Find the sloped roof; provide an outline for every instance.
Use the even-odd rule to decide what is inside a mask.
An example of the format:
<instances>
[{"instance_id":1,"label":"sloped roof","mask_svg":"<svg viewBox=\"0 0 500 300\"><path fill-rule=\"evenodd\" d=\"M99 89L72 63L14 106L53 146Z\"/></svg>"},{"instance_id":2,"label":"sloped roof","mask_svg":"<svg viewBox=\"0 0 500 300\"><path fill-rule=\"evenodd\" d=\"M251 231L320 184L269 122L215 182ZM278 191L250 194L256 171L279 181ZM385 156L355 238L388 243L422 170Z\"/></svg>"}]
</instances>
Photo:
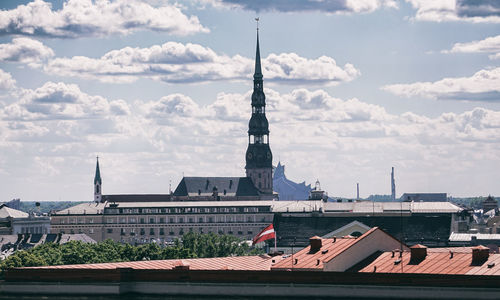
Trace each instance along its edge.
<instances>
[{"instance_id":1,"label":"sloped roof","mask_svg":"<svg viewBox=\"0 0 500 300\"><path fill-rule=\"evenodd\" d=\"M121 268L144 269L166 270L189 266L189 270L270 270L271 266L278 258L273 258L267 255L262 255L258 256L248 256L230 257L208 258L184 259L159 260L111 263L88 264L52 266L32 267L29 269L112 269Z\"/></svg>"},{"instance_id":2,"label":"sloped roof","mask_svg":"<svg viewBox=\"0 0 500 300\"><path fill-rule=\"evenodd\" d=\"M247 177L184 177L181 181L174 192L174 196L212 196L214 189L216 188L219 196L258 196L259 192L255 187L251 179Z\"/></svg>"},{"instance_id":3,"label":"sloped roof","mask_svg":"<svg viewBox=\"0 0 500 300\"><path fill-rule=\"evenodd\" d=\"M10 208L5 205L0 205L0 218L5 218L9 217L16 218L26 218L30 215L29 214L22 211Z\"/></svg>"},{"instance_id":4,"label":"sloped roof","mask_svg":"<svg viewBox=\"0 0 500 300\"><path fill-rule=\"evenodd\" d=\"M500 275L500 254L490 254L488 260L479 266L471 264L472 260L472 251L467 253L461 252L453 252L452 258L449 252L427 251L427 256L423 260L416 264L411 262L411 253L405 250L402 255L401 262L395 264L395 261L400 259L398 252L393 258L392 252L384 252L374 260L366 266L362 268L359 272L380 273L413 273L436 274L456 274L479 275Z\"/></svg>"},{"instance_id":5,"label":"sloped roof","mask_svg":"<svg viewBox=\"0 0 500 300\"><path fill-rule=\"evenodd\" d=\"M103 210L106 205L106 203L100 203L91 202L87 203L83 203L61 210L56 212L55 215L74 214L95 214L102 213Z\"/></svg>"},{"instance_id":6,"label":"sloped roof","mask_svg":"<svg viewBox=\"0 0 500 300\"><path fill-rule=\"evenodd\" d=\"M318 270L323 270L323 263L327 263L346 250L373 233L374 232L381 229L374 227L358 238L350 237L351 236L332 239L322 239L322 246L316 251L311 252L311 247L310 245L299 251L292 256L290 256L273 265L272 269L295 269Z\"/></svg>"}]
</instances>

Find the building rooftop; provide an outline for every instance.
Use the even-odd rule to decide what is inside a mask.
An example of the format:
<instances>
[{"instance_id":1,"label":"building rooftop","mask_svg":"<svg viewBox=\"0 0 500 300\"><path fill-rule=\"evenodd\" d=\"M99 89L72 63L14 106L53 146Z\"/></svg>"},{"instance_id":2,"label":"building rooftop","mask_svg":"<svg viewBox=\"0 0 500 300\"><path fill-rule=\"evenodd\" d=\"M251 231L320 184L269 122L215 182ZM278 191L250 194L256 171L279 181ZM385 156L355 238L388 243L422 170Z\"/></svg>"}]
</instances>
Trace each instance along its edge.
<instances>
[{"instance_id":1,"label":"building rooftop","mask_svg":"<svg viewBox=\"0 0 500 300\"><path fill-rule=\"evenodd\" d=\"M88 203L84 203L73 206L53 213L53 215L59 215L78 214L102 214L103 211L107 203L100 203L90 202Z\"/></svg>"},{"instance_id":2,"label":"building rooftop","mask_svg":"<svg viewBox=\"0 0 500 300\"><path fill-rule=\"evenodd\" d=\"M451 233L449 240L451 242L470 242L474 236L477 240L500 240L500 234L496 234L476 233Z\"/></svg>"},{"instance_id":3,"label":"building rooftop","mask_svg":"<svg viewBox=\"0 0 500 300\"><path fill-rule=\"evenodd\" d=\"M32 267L32 269L114 269L121 268L167 270L181 269L198 270L270 270L272 264L281 258L277 257L274 258L268 255L259 255L257 256L241 256L229 257L207 258L185 259L156 260L148 261L121 262L115 263L84 264L78 265L68 265L50 266Z\"/></svg>"},{"instance_id":4,"label":"building rooftop","mask_svg":"<svg viewBox=\"0 0 500 300\"><path fill-rule=\"evenodd\" d=\"M4 204L0 205L0 218L5 218L9 217L14 218L26 218L30 215L29 214L22 211L10 208Z\"/></svg>"},{"instance_id":5,"label":"building rooftop","mask_svg":"<svg viewBox=\"0 0 500 300\"><path fill-rule=\"evenodd\" d=\"M227 196L259 196L259 192L255 187L251 179L247 177L183 177L183 178L175 190L174 196L187 196L191 197L202 196L212 196L215 190L219 194L217 195L222 197Z\"/></svg>"},{"instance_id":6,"label":"building rooftop","mask_svg":"<svg viewBox=\"0 0 500 300\"><path fill-rule=\"evenodd\" d=\"M403 251L401 256L399 252L383 252L371 262L359 270L359 272L382 273L411 273L442 274L481 275L500 275L500 254L489 254L489 249L482 246L472 248L472 251L466 252L450 250L447 252L443 252L430 249L426 251L425 247L419 249L413 245L411 251ZM482 252L483 256L476 258L475 251ZM423 252L416 255L413 250L423 250Z\"/></svg>"},{"instance_id":7,"label":"building rooftop","mask_svg":"<svg viewBox=\"0 0 500 300\"><path fill-rule=\"evenodd\" d=\"M318 270L343 271L349 263L346 261L351 261L352 264L357 263L356 259L360 259L359 256L367 256L377 251L384 249L394 249L398 247L408 248L403 244L382 230L377 227L373 227L358 238L350 236L329 238L325 239L316 236L309 239L310 245L306 247L294 254L289 256L277 263L271 268L274 270L285 269ZM330 264L333 260L342 255L344 256L339 260L342 266Z\"/></svg>"}]
</instances>

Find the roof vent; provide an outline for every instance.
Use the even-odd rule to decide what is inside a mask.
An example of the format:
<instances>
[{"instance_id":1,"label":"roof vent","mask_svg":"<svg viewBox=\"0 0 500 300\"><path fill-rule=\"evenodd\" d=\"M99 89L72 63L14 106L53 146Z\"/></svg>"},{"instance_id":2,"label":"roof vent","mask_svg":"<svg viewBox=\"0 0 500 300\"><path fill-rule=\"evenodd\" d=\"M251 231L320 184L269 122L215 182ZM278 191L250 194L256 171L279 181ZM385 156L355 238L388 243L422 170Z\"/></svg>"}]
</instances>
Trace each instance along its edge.
<instances>
[{"instance_id":1,"label":"roof vent","mask_svg":"<svg viewBox=\"0 0 500 300\"><path fill-rule=\"evenodd\" d=\"M294 265L296 265L298 263L298 259L296 258L295 257Z\"/></svg>"},{"instance_id":2,"label":"roof vent","mask_svg":"<svg viewBox=\"0 0 500 300\"><path fill-rule=\"evenodd\" d=\"M411 254L410 263L418 263L425 259L425 258L427 254L427 247L420 244L418 244L411 247L410 246Z\"/></svg>"},{"instance_id":3,"label":"roof vent","mask_svg":"<svg viewBox=\"0 0 500 300\"><path fill-rule=\"evenodd\" d=\"M481 265L488 260L489 256L489 248L481 245L478 246L473 248L472 249L472 264L475 265Z\"/></svg>"},{"instance_id":4,"label":"roof vent","mask_svg":"<svg viewBox=\"0 0 500 300\"><path fill-rule=\"evenodd\" d=\"M324 251L323 249L322 254L324 254L328 253L329 250L327 249L325 250Z\"/></svg>"},{"instance_id":5,"label":"roof vent","mask_svg":"<svg viewBox=\"0 0 500 300\"><path fill-rule=\"evenodd\" d=\"M449 254L450 252L450 257L448 258L452 259L454 255L454 254L450 249Z\"/></svg>"},{"instance_id":6,"label":"roof vent","mask_svg":"<svg viewBox=\"0 0 500 300\"><path fill-rule=\"evenodd\" d=\"M333 239L333 243L337 242L336 241L336 236L334 236Z\"/></svg>"},{"instance_id":7,"label":"roof vent","mask_svg":"<svg viewBox=\"0 0 500 300\"><path fill-rule=\"evenodd\" d=\"M318 266L320 263L320 259L317 259L316 265Z\"/></svg>"},{"instance_id":8,"label":"roof vent","mask_svg":"<svg viewBox=\"0 0 500 300\"><path fill-rule=\"evenodd\" d=\"M322 238L317 236L316 236L309 238L310 244L310 252L316 252L321 249L322 245Z\"/></svg>"},{"instance_id":9,"label":"roof vent","mask_svg":"<svg viewBox=\"0 0 500 300\"><path fill-rule=\"evenodd\" d=\"M493 268L495 266L495 262L492 262L488 264L487 267L489 268Z\"/></svg>"}]
</instances>

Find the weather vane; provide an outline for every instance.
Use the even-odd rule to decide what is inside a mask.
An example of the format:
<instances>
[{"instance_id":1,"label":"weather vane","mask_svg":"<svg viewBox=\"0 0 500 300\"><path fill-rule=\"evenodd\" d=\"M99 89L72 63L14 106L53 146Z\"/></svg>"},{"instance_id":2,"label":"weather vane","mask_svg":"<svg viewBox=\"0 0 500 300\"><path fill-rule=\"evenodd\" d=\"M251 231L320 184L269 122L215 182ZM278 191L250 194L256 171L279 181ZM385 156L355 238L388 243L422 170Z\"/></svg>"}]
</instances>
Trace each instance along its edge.
<instances>
[{"instance_id":1,"label":"weather vane","mask_svg":"<svg viewBox=\"0 0 500 300\"><path fill-rule=\"evenodd\" d=\"M257 30L259 30L259 17L255 18L255 19L257 23Z\"/></svg>"}]
</instances>

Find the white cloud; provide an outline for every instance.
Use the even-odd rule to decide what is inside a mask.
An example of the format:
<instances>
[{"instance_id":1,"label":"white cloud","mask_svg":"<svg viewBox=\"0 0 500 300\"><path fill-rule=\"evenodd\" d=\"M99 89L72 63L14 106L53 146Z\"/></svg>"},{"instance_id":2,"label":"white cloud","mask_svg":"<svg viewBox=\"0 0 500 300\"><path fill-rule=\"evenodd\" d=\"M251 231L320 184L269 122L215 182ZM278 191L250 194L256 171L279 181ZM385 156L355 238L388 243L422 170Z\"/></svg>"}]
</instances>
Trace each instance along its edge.
<instances>
[{"instance_id":1,"label":"white cloud","mask_svg":"<svg viewBox=\"0 0 500 300\"><path fill-rule=\"evenodd\" d=\"M28 38L14 38L11 43L4 44L0 44L0 61L8 61L26 63L36 63L54 56L53 50L42 43L36 40Z\"/></svg>"},{"instance_id":2,"label":"white cloud","mask_svg":"<svg viewBox=\"0 0 500 300\"><path fill-rule=\"evenodd\" d=\"M416 20L423 21L442 22L451 21L464 21L476 23L500 23L500 2L496 0L407 0L417 11L415 17Z\"/></svg>"},{"instance_id":3,"label":"white cloud","mask_svg":"<svg viewBox=\"0 0 500 300\"><path fill-rule=\"evenodd\" d=\"M130 113L128 106L123 100L116 100L110 103L108 100L100 96L91 96L81 91L77 85L71 84L48 82L41 87L34 90L24 90L20 92L20 100L12 104L6 106L3 110L4 118L8 120L28 121L37 120L52 120L91 119L96 117L113 113L118 115L122 115Z\"/></svg>"},{"instance_id":4,"label":"white cloud","mask_svg":"<svg viewBox=\"0 0 500 300\"><path fill-rule=\"evenodd\" d=\"M477 72L470 77L457 77L447 78L434 82L418 82L407 84L393 84L382 87L382 89L397 95L409 97L413 97L417 96L436 99L464 100L475 101L500 101L500 68L496 68L489 70L481 70Z\"/></svg>"},{"instance_id":5,"label":"white cloud","mask_svg":"<svg viewBox=\"0 0 500 300\"><path fill-rule=\"evenodd\" d=\"M196 100L181 94L171 94L154 101L136 101L132 103L85 94L77 86L61 83L48 83L37 89L24 91L16 102L0 109L0 161L6 162L6 170L16 170L31 181L46 176L59 176L58 187L62 190L86 190L91 183L96 153L101 157L101 171L106 182L105 193L169 192L167 182L170 178L174 189L183 172L187 176L243 176L251 93L221 93L207 105L200 105ZM486 166L500 168L500 156L496 150L500 145L500 112L483 108L477 108L460 113L445 113L437 117L429 117L410 112L398 115L389 113L381 106L367 103L357 99L340 100L323 90L296 89L287 94L266 88L267 116L270 122L270 141L276 164L279 157L286 164L289 178L311 182L318 178L331 195L348 194L360 177L367 175L361 183L363 190L374 190L388 180L390 166L395 164L399 174L411 174L398 186L426 186L422 178L442 179L442 188L461 182L472 173L477 180L488 179L488 174L480 171ZM12 113L12 108L19 108L25 115ZM90 192L76 197L87 199L92 196ZM453 180L445 174L462 174ZM47 175L33 165L50 171ZM96 112L90 107L100 107ZM37 186L37 182L28 183Z\"/></svg>"},{"instance_id":6,"label":"white cloud","mask_svg":"<svg viewBox=\"0 0 500 300\"><path fill-rule=\"evenodd\" d=\"M398 6L396 1L392 0L326 0L322 1L308 0L286 0L264 1L255 1L249 0L245 1L237 0L198 0L202 3L218 7L239 8L258 12L262 11L285 12L301 12L312 11L328 13L370 13L383 7L397 8Z\"/></svg>"},{"instance_id":7,"label":"white cloud","mask_svg":"<svg viewBox=\"0 0 500 300\"><path fill-rule=\"evenodd\" d=\"M16 86L16 81L12 78L11 74L0 69L0 91L3 90L11 90L15 88Z\"/></svg>"},{"instance_id":8,"label":"white cloud","mask_svg":"<svg viewBox=\"0 0 500 300\"><path fill-rule=\"evenodd\" d=\"M15 34L64 38L75 38L89 36L106 36L114 34L128 34L134 31L143 30L161 31L177 35L185 35L202 32L208 32L207 28L203 27L196 16L187 16L177 7L173 5L167 5L160 7L154 7L141 1L127 0L118 0L114 1L104 0L68 0L60 10L52 10L52 4L40 0L36 0L25 5L19 5L16 9L0 11L0 34Z\"/></svg>"},{"instance_id":9,"label":"white cloud","mask_svg":"<svg viewBox=\"0 0 500 300\"><path fill-rule=\"evenodd\" d=\"M97 59L80 56L69 58L57 58L48 62L44 69L47 73L78 77L116 83L136 81L140 76L171 83L188 83L227 80L239 80L249 78L253 72L254 63L253 59L236 55L232 57L222 54L215 53L212 49L195 44L184 44L173 42L168 42L160 46L156 45L148 48L134 48L128 47L118 50L111 51ZM351 64L347 63L343 67L338 65L333 58L325 56L314 59L303 58L294 53L284 53L280 54L271 54L262 61L264 75L267 82L277 81L292 84L319 84L334 85L340 82L351 81L361 73Z\"/></svg>"},{"instance_id":10,"label":"white cloud","mask_svg":"<svg viewBox=\"0 0 500 300\"><path fill-rule=\"evenodd\" d=\"M490 59L500 59L500 35L492 37L489 37L479 41L475 41L464 43L458 43L454 44L451 50L445 50L441 52L445 53L495 53L490 55Z\"/></svg>"}]
</instances>

